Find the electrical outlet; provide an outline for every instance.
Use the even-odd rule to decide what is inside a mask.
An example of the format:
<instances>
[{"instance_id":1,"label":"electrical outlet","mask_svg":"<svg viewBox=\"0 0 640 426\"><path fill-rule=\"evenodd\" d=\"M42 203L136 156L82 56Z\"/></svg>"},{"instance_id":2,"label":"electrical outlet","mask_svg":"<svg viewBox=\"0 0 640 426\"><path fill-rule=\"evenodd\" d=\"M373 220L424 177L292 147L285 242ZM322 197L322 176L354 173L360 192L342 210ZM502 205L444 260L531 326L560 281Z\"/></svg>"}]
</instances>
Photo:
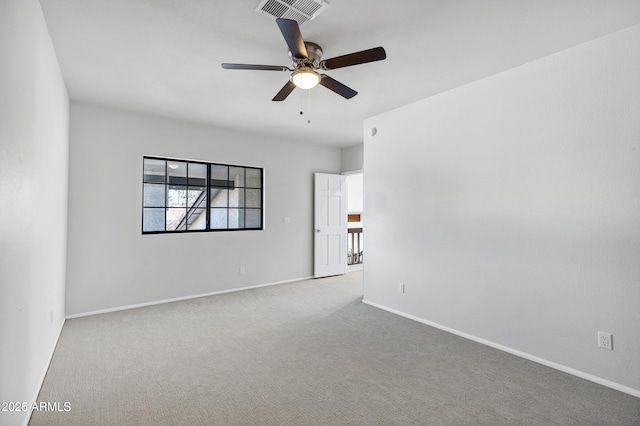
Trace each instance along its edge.
<instances>
[{"instance_id":1,"label":"electrical outlet","mask_svg":"<svg viewBox=\"0 0 640 426\"><path fill-rule=\"evenodd\" d=\"M245 267L244 266L240 266L239 270L239 274L242 275L244 275L246 271Z\"/></svg>"},{"instance_id":2,"label":"electrical outlet","mask_svg":"<svg viewBox=\"0 0 640 426\"><path fill-rule=\"evenodd\" d=\"M283 219L283 223L285 224L289 224L290 222L290 217L286 216L284 216Z\"/></svg>"},{"instance_id":3,"label":"electrical outlet","mask_svg":"<svg viewBox=\"0 0 640 426\"><path fill-rule=\"evenodd\" d=\"M598 332L598 347L609 350L613 350L612 334L604 332Z\"/></svg>"},{"instance_id":4,"label":"electrical outlet","mask_svg":"<svg viewBox=\"0 0 640 426\"><path fill-rule=\"evenodd\" d=\"M405 293L405 284L403 283L399 283L398 286L398 292L403 293Z\"/></svg>"}]
</instances>

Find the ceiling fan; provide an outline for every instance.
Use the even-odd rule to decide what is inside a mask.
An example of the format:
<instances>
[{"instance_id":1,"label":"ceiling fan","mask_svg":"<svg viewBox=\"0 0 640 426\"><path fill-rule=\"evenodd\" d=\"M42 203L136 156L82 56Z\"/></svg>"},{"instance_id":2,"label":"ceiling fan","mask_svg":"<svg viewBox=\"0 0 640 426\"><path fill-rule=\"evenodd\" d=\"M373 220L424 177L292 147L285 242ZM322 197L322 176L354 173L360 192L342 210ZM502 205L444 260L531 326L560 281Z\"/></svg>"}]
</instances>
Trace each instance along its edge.
<instances>
[{"instance_id":1,"label":"ceiling fan","mask_svg":"<svg viewBox=\"0 0 640 426\"><path fill-rule=\"evenodd\" d=\"M319 84L348 99L354 97L357 92L325 74L321 74L317 70L330 70L386 59L386 53L382 46L321 61L322 49L318 44L303 41L298 23L293 20L278 18L276 22L287 44L293 68L282 66L226 63L221 64L223 69L248 70L286 71L292 72L290 79L272 100L277 101L283 101L296 88L309 89Z\"/></svg>"}]
</instances>

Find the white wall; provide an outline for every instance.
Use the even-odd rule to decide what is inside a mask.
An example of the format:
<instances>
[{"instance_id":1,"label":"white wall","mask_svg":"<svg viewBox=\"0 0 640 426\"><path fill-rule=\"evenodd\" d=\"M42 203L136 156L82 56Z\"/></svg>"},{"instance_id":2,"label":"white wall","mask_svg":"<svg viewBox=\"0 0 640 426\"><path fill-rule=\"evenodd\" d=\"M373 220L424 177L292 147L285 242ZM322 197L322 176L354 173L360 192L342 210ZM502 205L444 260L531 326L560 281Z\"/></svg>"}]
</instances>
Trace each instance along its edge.
<instances>
[{"instance_id":1,"label":"white wall","mask_svg":"<svg viewBox=\"0 0 640 426\"><path fill-rule=\"evenodd\" d=\"M346 175L347 189L347 209L349 213L362 213L364 200L363 191L363 173L352 173ZM358 227L357 225L352 227Z\"/></svg>"},{"instance_id":2,"label":"white wall","mask_svg":"<svg viewBox=\"0 0 640 426\"><path fill-rule=\"evenodd\" d=\"M313 198L313 172L340 173L340 149L289 141L279 141L256 135L228 131L196 124L83 104L73 102L71 108L69 194L69 237L67 295L67 314L72 315L131 305L301 278L312 276ZM261 167L265 168L266 230L258 231L141 235L142 161L144 155L190 159ZM240 266L246 267L246 275L239 275ZM283 223L283 216L290 216L290 224Z\"/></svg>"},{"instance_id":3,"label":"white wall","mask_svg":"<svg viewBox=\"0 0 640 426\"><path fill-rule=\"evenodd\" d=\"M64 319L64 287L65 277L69 100L38 0L3 0L0 17L0 145L0 401L32 403L38 391ZM24 412L0 412L0 424L22 424L29 414Z\"/></svg>"},{"instance_id":4,"label":"white wall","mask_svg":"<svg viewBox=\"0 0 640 426\"><path fill-rule=\"evenodd\" d=\"M367 217L367 261L365 271L365 300L531 356L562 368L566 367L640 396L640 25L621 31L365 121L365 210ZM596 331L606 331L614 334L614 352L596 348ZM406 284L406 294L397 292L399 280ZM367 135L372 126L378 128L375 138Z\"/></svg>"},{"instance_id":5,"label":"white wall","mask_svg":"<svg viewBox=\"0 0 640 426\"><path fill-rule=\"evenodd\" d=\"M342 149L341 166L341 171L344 172L355 171L359 171L363 169L364 148L363 144L359 144L353 146L344 148Z\"/></svg>"}]
</instances>

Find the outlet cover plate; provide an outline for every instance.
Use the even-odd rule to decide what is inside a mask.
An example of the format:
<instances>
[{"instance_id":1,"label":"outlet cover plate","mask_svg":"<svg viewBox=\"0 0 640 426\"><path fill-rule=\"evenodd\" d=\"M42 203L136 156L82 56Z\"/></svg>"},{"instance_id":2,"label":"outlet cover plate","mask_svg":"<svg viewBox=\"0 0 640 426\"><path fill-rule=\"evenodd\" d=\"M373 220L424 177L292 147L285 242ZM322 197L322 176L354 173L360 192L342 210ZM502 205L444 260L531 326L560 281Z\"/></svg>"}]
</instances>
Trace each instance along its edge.
<instances>
[{"instance_id":1,"label":"outlet cover plate","mask_svg":"<svg viewBox=\"0 0 640 426\"><path fill-rule=\"evenodd\" d=\"M613 336L609 333L603 332L598 332L598 347L609 350L613 350L612 337Z\"/></svg>"}]
</instances>

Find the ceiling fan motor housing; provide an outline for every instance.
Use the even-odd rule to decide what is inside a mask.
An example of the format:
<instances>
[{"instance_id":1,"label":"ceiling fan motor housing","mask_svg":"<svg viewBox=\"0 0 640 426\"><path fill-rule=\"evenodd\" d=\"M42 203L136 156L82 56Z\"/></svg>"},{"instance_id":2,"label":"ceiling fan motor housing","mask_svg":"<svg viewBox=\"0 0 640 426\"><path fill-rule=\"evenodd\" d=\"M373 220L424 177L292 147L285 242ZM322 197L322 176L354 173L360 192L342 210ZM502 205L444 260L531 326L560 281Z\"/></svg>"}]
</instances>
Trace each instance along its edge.
<instances>
[{"instance_id":1,"label":"ceiling fan motor housing","mask_svg":"<svg viewBox=\"0 0 640 426\"><path fill-rule=\"evenodd\" d=\"M294 68L305 67L319 68L320 62L323 52L322 48L318 44L311 42L304 41L304 44L307 51L307 58L294 58L289 50L289 57L291 58Z\"/></svg>"}]
</instances>

